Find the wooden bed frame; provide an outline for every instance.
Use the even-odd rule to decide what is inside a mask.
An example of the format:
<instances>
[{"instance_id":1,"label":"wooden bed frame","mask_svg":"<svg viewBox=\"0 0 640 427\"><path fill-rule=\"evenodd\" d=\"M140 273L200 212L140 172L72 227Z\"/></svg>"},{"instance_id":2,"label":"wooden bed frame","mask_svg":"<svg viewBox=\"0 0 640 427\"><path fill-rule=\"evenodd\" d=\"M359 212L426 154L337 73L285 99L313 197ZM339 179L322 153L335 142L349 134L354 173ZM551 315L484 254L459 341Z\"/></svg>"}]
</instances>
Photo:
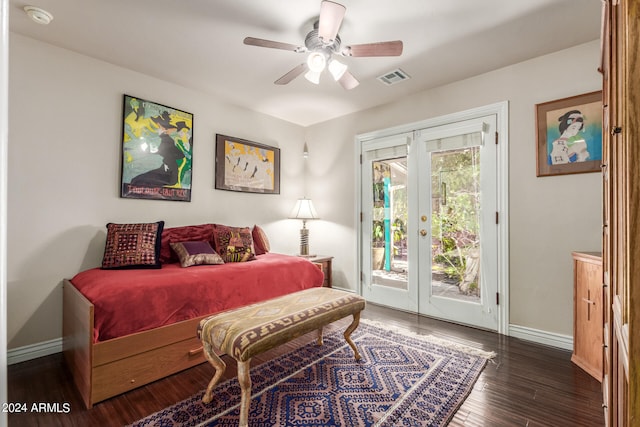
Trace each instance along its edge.
<instances>
[{"instance_id":1,"label":"wooden bed frame","mask_svg":"<svg viewBox=\"0 0 640 427\"><path fill-rule=\"evenodd\" d=\"M203 316L147 331L137 333L97 343L93 343L94 317L94 305L80 293L69 280L65 279L63 283L63 353L85 405L90 408L96 403L186 369L206 361L202 351L202 343L197 337L197 327Z\"/></svg>"},{"instance_id":2,"label":"wooden bed frame","mask_svg":"<svg viewBox=\"0 0 640 427\"><path fill-rule=\"evenodd\" d=\"M197 336L197 329L200 321L213 313L173 324L96 343L93 342L94 320L94 306L85 296L80 293L68 279L63 279L63 350L64 358L71 371L76 385L87 408L91 408L94 404L202 363L206 362L201 341ZM322 271L323 264L312 263Z\"/></svg>"}]
</instances>

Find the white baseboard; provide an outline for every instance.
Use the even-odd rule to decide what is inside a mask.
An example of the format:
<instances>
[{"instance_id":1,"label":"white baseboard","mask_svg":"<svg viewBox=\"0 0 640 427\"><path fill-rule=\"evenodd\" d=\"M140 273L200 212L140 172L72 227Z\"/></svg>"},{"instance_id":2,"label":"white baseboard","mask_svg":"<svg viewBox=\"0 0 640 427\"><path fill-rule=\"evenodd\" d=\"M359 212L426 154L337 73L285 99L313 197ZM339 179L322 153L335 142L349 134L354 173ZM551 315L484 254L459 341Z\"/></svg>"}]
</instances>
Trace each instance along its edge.
<instances>
[{"instance_id":1,"label":"white baseboard","mask_svg":"<svg viewBox=\"0 0 640 427\"><path fill-rule=\"evenodd\" d=\"M25 346L7 350L7 364L10 365L57 353L62 352L63 348L62 342L62 338L58 338Z\"/></svg>"},{"instance_id":2,"label":"white baseboard","mask_svg":"<svg viewBox=\"0 0 640 427\"><path fill-rule=\"evenodd\" d=\"M521 339L567 350L573 350L573 336L554 333L516 325L509 325L509 335Z\"/></svg>"}]
</instances>

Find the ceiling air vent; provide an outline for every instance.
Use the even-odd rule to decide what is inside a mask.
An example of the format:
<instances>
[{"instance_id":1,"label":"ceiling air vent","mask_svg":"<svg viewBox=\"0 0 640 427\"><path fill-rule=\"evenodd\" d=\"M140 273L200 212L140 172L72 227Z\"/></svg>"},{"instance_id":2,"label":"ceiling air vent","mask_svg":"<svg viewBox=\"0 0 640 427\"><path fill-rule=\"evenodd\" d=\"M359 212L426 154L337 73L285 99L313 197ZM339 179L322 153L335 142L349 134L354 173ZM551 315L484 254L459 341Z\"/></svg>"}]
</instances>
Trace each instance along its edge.
<instances>
[{"instance_id":1,"label":"ceiling air vent","mask_svg":"<svg viewBox=\"0 0 640 427\"><path fill-rule=\"evenodd\" d=\"M408 79L411 77L399 68L380 76L376 78L387 85L392 85Z\"/></svg>"}]
</instances>

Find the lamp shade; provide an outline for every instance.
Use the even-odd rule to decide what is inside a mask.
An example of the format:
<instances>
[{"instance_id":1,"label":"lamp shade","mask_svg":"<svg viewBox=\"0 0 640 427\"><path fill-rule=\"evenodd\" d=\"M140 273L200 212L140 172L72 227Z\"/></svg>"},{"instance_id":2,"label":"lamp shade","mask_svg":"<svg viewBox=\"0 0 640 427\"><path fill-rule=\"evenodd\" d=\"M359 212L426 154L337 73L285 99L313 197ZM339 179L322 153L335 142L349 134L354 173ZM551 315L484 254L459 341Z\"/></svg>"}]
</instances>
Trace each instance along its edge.
<instances>
[{"instance_id":1,"label":"lamp shade","mask_svg":"<svg viewBox=\"0 0 640 427\"><path fill-rule=\"evenodd\" d=\"M310 220L315 219L320 219L310 199L302 198L304 199L298 199L296 203L289 216L289 218L294 219Z\"/></svg>"},{"instance_id":2,"label":"lamp shade","mask_svg":"<svg viewBox=\"0 0 640 427\"><path fill-rule=\"evenodd\" d=\"M310 82L315 84L319 84L321 72L317 72L312 70L310 70L305 73L304 77Z\"/></svg>"},{"instance_id":3,"label":"lamp shade","mask_svg":"<svg viewBox=\"0 0 640 427\"><path fill-rule=\"evenodd\" d=\"M345 73L347 69L346 65L336 60L331 60L329 63L328 68L335 81L338 81Z\"/></svg>"},{"instance_id":4,"label":"lamp shade","mask_svg":"<svg viewBox=\"0 0 640 427\"><path fill-rule=\"evenodd\" d=\"M307 65L309 69L314 72L319 73L325 70L327 59L324 53L318 52L312 52L307 58Z\"/></svg>"}]
</instances>

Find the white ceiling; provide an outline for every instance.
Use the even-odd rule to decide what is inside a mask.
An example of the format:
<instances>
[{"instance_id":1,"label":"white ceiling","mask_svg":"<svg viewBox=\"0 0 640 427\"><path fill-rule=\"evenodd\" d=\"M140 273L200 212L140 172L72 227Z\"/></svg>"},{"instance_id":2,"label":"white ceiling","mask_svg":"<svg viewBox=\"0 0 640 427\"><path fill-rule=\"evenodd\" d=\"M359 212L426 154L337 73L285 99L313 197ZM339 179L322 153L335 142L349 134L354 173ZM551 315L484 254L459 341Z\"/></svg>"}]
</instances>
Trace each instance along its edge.
<instances>
[{"instance_id":1,"label":"white ceiling","mask_svg":"<svg viewBox=\"0 0 640 427\"><path fill-rule=\"evenodd\" d=\"M286 86L272 84L275 80L306 59L304 54L244 45L243 38L248 36L301 45L319 14L320 0L34 0L32 4L21 0L10 0L10 31L33 38L167 81L211 94L228 102L305 126L396 100L412 93L469 77L548 53L599 39L601 0L399 0L394 2L363 0L335 0L346 6L346 15L339 33L344 45L400 39L405 43L402 56L387 58L341 58L361 83L354 90L346 91L325 72L318 86L300 76ZM40 7L53 14L54 20L47 26L32 22L22 10L28 4ZM375 78L398 67L410 75L412 79L387 87Z\"/></svg>"}]
</instances>

